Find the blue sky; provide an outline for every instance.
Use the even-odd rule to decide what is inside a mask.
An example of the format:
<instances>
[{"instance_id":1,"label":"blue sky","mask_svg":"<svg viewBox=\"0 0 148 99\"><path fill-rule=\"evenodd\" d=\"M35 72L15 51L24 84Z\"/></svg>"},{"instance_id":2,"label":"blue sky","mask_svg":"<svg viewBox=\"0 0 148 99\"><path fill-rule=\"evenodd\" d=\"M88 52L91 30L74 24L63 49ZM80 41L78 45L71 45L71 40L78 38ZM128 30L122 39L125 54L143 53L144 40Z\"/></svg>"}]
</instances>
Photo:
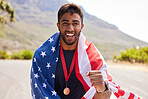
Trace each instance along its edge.
<instances>
[{"instance_id":1,"label":"blue sky","mask_svg":"<svg viewBox=\"0 0 148 99\"><path fill-rule=\"evenodd\" d=\"M109 23L116 25L119 29L120 30L125 33L136 38L146 42L148 43L148 0L69 0L67 1L72 2L74 3L82 6L85 10L87 12L98 17L99 18Z\"/></svg>"}]
</instances>

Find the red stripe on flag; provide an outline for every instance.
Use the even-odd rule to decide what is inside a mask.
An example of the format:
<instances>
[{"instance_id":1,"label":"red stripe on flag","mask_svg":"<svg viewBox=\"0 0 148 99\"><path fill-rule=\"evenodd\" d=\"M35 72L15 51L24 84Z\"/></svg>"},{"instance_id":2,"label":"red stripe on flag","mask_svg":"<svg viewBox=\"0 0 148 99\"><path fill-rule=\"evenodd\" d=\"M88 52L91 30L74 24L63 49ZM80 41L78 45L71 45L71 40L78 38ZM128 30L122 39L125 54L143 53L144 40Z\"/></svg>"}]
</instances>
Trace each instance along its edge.
<instances>
[{"instance_id":1,"label":"red stripe on flag","mask_svg":"<svg viewBox=\"0 0 148 99\"><path fill-rule=\"evenodd\" d=\"M80 98L83 99L87 99L84 97Z\"/></svg>"},{"instance_id":2,"label":"red stripe on flag","mask_svg":"<svg viewBox=\"0 0 148 99\"><path fill-rule=\"evenodd\" d=\"M99 53L96 49L94 45L90 42L86 40L85 43L88 47L86 50L88 56L91 66L91 70L99 70L103 65L103 61L100 57Z\"/></svg>"},{"instance_id":3,"label":"red stripe on flag","mask_svg":"<svg viewBox=\"0 0 148 99\"><path fill-rule=\"evenodd\" d=\"M106 72L108 81L112 81L112 76L109 75L107 71L106 69Z\"/></svg>"},{"instance_id":4,"label":"red stripe on flag","mask_svg":"<svg viewBox=\"0 0 148 99\"><path fill-rule=\"evenodd\" d=\"M132 93L130 93L130 95L128 99L134 99L134 94Z\"/></svg>"},{"instance_id":5,"label":"red stripe on flag","mask_svg":"<svg viewBox=\"0 0 148 99\"><path fill-rule=\"evenodd\" d=\"M118 98L119 98L119 94L118 93L114 93L114 95Z\"/></svg>"},{"instance_id":6,"label":"red stripe on flag","mask_svg":"<svg viewBox=\"0 0 148 99\"><path fill-rule=\"evenodd\" d=\"M121 89L118 89L118 93L113 93L115 94L118 99L120 97L118 96L123 96L125 93L125 91Z\"/></svg>"}]
</instances>

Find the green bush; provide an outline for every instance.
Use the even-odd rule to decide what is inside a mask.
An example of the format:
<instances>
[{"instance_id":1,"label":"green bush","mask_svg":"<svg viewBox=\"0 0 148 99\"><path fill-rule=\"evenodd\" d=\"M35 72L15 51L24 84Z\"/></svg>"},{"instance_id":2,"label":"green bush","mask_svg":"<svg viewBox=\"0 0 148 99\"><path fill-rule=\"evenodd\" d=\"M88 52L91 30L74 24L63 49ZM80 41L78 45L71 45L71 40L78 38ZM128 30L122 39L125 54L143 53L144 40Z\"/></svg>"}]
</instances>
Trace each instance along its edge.
<instances>
[{"instance_id":1,"label":"green bush","mask_svg":"<svg viewBox=\"0 0 148 99\"><path fill-rule=\"evenodd\" d=\"M20 52L15 52L11 55L11 59L23 59L22 53Z\"/></svg>"},{"instance_id":2,"label":"green bush","mask_svg":"<svg viewBox=\"0 0 148 99\"><path fill-rule=\"evenodd\" d=\"M11 59L32 59L33 55L33 52L29 50L22 50L24 51L15 52L11 55Z\"/></svg>"},{"instance_id":3,"label":"green bush","mask_svg":"<svg viewBox=\"0 0 148 99\"><path fill-rule=\"evenodd\" d=\"M7 51L0 51L0 59L6 59L10 56L7 54Z\"/></svg>"},{"instance_id":4,"label":"green bush","mask_svg":"<svg viewBox=\"0 0 148 99\"><path fill-rule=\"evenodd\" d=\"M32 59L33 55L33 52L30 50L22 50L24 51L14 52L10 55L7 54L7 51L0 51L0 59Z\"/></svg>"},{"instance_id":5,"label":"green bush","mask_svg":"<svg viewBox=\"0 0 148 99\"><path fill-rule=\"evenodd\" d=\"M32 59L33 55L33 52L29 50L24 50L23 49L22 54L23 59Z\"/></svg>"},{"instance_id":6,"label":"green bush","mask_svg":"<svg viewBox=\"0 0 148 99\"><path fill-rule=\"evenodd\" d=\"M148 47L142 47L138 49L134 48L128 49L124 52L121 52L121 55L117 57L116 55L114 58L115 60L115 58L121 61L137 62L142 63L148 63Z\"/></svg>"}]
</instances>

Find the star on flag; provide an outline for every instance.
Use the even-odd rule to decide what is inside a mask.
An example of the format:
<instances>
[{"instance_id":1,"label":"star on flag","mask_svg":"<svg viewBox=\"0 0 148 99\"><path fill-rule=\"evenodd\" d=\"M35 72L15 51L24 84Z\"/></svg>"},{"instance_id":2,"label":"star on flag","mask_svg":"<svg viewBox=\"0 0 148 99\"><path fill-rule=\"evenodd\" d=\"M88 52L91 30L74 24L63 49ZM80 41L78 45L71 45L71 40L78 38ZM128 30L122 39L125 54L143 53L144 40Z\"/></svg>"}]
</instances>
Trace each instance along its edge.
<instances>
[{"instance_id":1,"label":"star on flag","mask_svg":"<svg viewBox=\"0 0 148 99\"><path fill-rule=\"evenodd\" d=\"M40 67L38 67L38 71L42 72Z\"/></svg>"},{"instance_id":2,"label":"star on flag","mask_svg":"<svg viewBox=\"0 0 148 99\"><path fill-rule=\"evenodd\" d=\"M40 55L43 57L46 56L46 51L43 52L42 50Z\"/></svg>"},{"instance_id":3,"label":"star on flag","mask_svg":"<svg viewBox=\"0 0 148 99\"><path fill-rule=\"evenodd\" d=\"M39 76L37 72L35 75L34 73L34 78L37 78L37 80Z\"/></svg>"},{"instance_id":4,"label":"star on flag","mask_svg":"<svg viewBox=\"0 0 148 99\"><path fill-rule=\"evenodd\" d=\"M47 88L47 85L45 83L41 83L44 85L41 87Z\"/></svg>"},{"instance_id":5,"label":"star on flag","mask_svg":"<svg viewBox=\"0 0 148 99\"><path fill-rule=\"evenodd\" d=\"M58 57L56 57L56 62L58 62Z\"/></svg>"},{"instance_id":6,"label":"star on flag","mask_svg":"<svg viewBox=\"0 0 148 99\"><path fill-rule=\"evenodd\" d=\"M31 69L33 73L33 68L31 68Z\"/></svg>"},{"instance_id":7,"label":"star on flag","mask_svg":"<svg viewBox=\"0 0 148 99\"><path fill-rule=\"evenodd\" d=\"M54 94L56 97L56 92L55 91L51 91L53 96Z\"/></svg>"},{"instance_id":8,"label":"star on flag","mask_svg":"<svg viewBox=\"0 0 148 99\"><path fill-rule=\"evenodd\" d=\"M49 64L48 62L46 67L49 69L51 67L50 62Z\"/></svg>"},{"instance_id":9,"label":"star on flag","mask_svg":"<svg viewBox=\"0 0 148 99\"><path fill-rule=\"evenodd\" d=\"M56 48L52 46L52 49L51 49L54 53L56 50L54 49Z\"/></svg>"},{"instance_id":10,"label":"star on flag","mask_svg":"<svg viewBox=\"0 0 148 99\"><path fill-rule=\"evenodd\" d=\"M33 99L35 99L35 94L33 94Z\"/></svg>"},{"instance_id":11,"label":"star on flag","mask_svg":"<svg viewBox=\"0 0 148 99\"><path fill-rule=\"evenodd\" d=\"M53 40L54 42L53 38L50 38L49 40L50 44Z\"/></svg>"},{"instance_id":12,"label":"star on flag","mask_svg":"<svg viewBox=\"0 0 148 99\"><path fill-rule=\"evenodd\" d=\"M33 58L34 62L36 62L36 58Z\"/></svg>"},{"instance_id":13,"label":"star on flag","mask_svg":"<svg viewBox=\"0 0 148 99\"><path fill-rule=\"evenodd\" d=\"M50 99L47 97L45 97L45 99Z\"/></svg>"},{"instance_id":14,"label":"star on flag","mask_svg":"<svg viewBox=\"0 0 148 99\"><path fill-rule=\"evenodd\" d=\"M55 74L52 74L52 78L55 78Z\"/></svg>"},{"instance_id":15,"label":"star on flag","mask_svg":"<svg viewBox=\"0 0 148 99\"><path fill-rule=\"evenodd\" d=\"M37 88L37 83L34 84L35 88Z\"/></svg>"}]
</instances>

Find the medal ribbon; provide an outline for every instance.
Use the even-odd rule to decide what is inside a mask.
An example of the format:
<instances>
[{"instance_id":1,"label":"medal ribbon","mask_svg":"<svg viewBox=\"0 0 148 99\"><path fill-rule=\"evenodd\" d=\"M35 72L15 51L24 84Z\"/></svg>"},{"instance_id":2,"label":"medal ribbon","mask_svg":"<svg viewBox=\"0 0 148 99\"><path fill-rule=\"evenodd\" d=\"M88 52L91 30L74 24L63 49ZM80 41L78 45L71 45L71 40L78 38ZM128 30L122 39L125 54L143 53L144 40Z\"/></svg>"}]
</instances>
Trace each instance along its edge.
<instances>
[{"instance_id":1,"label":"medal ribbon","mask_svg":"<svg viewBox=\"0 0 148 99\"><path fill-rule=\"evenodd\" d=\"M69 74L68 74L66 65L63 51L61 44L60 46L60 52L61 58L63 69L64 74L66 82L67 82L71 74L74 67L75 62L76 52L77 48L75 51L72 61L70 68Z\"/></svg>"}]
</instances>

